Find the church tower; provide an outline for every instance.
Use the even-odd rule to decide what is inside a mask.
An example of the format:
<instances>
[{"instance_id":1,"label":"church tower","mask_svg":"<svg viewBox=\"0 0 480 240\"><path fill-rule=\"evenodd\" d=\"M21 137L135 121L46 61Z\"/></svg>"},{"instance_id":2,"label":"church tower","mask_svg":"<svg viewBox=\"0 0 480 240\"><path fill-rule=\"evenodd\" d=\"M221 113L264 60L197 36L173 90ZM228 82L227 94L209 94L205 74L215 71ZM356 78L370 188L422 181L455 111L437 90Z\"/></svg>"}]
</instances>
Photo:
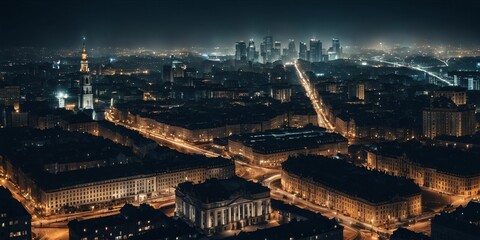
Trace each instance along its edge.
<instances>
[{"instance_id":1,"label":"church tower","mask_svg":"<svg viewBox=\"0 0 480 240\"><path fill-rule=\"evenodd\" d=\"M80 110L87 109L93 109L93 95L91 83L91 77L88 65L88 58L86 50L85 41L85 36L84 38L83 47L81 55L81 59L80 63L81 65L80 69L81 77L79 87L80 85L80 91L79 98L78 107Z\"/></svg>"}]
</instances>

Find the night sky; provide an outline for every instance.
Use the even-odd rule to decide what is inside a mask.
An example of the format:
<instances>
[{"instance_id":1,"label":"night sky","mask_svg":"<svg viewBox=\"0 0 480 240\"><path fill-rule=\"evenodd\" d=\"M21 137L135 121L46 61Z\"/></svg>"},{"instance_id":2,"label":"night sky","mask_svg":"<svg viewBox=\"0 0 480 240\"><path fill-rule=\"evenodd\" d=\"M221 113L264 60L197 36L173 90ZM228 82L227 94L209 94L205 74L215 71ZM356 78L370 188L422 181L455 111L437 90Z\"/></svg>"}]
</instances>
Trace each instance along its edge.
<instances>
[{"instance_id":1,"label":"night sky","mask_svg":"<svg viewBox=\"0 0 480 240\"><path fill-rule=\"evenodd\" d=\"M262 37L270 33L276 40L285 41L290 38L306 42L310 37L317 37L329 45L332 37L339 37L344 44L367 45L377 42L408 44L413 42L420 43L467 45L480 45L480 31L478 17L480 10L480 1L472 0L332 0L325 1L321 0L245 0L241 1L199 0L143 0L128 0L102 1L98 0L58 1L48 0L44 1L2 0L0 4L0 47L28 46L58 48L79 46L82 35L86 35L91 46L104 47L145 47L161 49L196 46L201 47L226 46L231 47L237 40L247 40L253 37L258 43Z\"/></svg>"}]
</instances>

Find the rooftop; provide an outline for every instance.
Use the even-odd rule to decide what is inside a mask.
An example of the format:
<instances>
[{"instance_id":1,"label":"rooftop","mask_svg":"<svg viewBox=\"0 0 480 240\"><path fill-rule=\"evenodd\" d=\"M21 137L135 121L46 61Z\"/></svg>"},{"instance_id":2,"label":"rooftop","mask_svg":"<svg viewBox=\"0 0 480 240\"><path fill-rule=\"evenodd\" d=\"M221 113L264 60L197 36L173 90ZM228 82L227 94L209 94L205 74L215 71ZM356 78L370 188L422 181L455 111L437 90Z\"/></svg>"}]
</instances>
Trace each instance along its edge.
<instances>
[{"instance_id":1,"label":"rooftop","mask_svg":"<svg viewBox=\"0 0 480 240\"><path fill-rule=\"evenodd\" d=\"M454 229L461 232L470 234L473 236L480 236L480 202L476 201L470 201L465 208L461 206L454 211L450 213L444 212L439 215L437 215L432 219L432 229L434 228L433 224L434 225L442 225L449 228ZM432 231L432 235L434 231Z\"/></svg>"},{"instance_id":2,"label":"rooftop","mask_svg":"<svg viewBox=\"0 0 480 240\"><path fill-rule=\"evenodd\" d=\"M239 177L233 177L229 179L210 179L202 183L198 184L193 184L192 182L188 182L182 183L178 185L177 190L193 198L198 200L202 203L208 204L209 203L218 202L235 198L239 196L248 197L255 194L264 193L270 193L269 188L265 187L258 183L251 182Z\"/></svg>"},{"instance_id":3,"label":"rooftop","mask_svg":"<svg viewBox=\"0 0 480 240\"><path fill-rule=\"evenodd\" d=\"M480 175L480 163L478 160L480 156L478 153L464 151L447 147L442 147L426 146L417 141L409 141L404 143L394 142L377 143L371 146L371 151L377 152L383 155L395 157L406 155L408 159L422 166L438 170L444 172L462 176L476 176Z\"/></svg>"},{"instance_id":4,"label":"rooftop","mask_svg":"<svg viewBox=\"0 0 480 240\"><path fill-rule=\"evenodd\" d=\"M236 236L225 238L223 240L250 240L254 239L269 240L279 240L302 239L309 239L308 236L315 236L326 233L336 231L342 236L343 227L339 225L334 219L330 220L324 217L318 218L301 221L292 220L292 221L286 224L276 227L258 230L253 232L241 232Z\"/></svg>"},{"instance_id":5,"label":"rooftop","mask_svg":"<svg viewBox=\"0 0 480 240\"><path fill-rule=\"evenodd\" d=\"M319 145L331 143L343 142L347 142L347 139L338 134L326 132L326 129L317 127L309 126L301 129L292 128L278 129L257 133L230 136L230 140L242 142L245 145L253 148L255 152L265 153L294 150L306 148L307 149L318 148Z\"/></svg>"},{"instance_id":6,"label":"rooftop","mask_svg":"<svg viewBox=\"0 0 480 240\"><path fill-rule=\"evenodd\" d=\"M0 186L0 213L2 214L6 214L6 219L14 218L19 217L27 217L31 218L30 214L28 213L21 203L14 199L10 191L2 186ZM1 220L4 217L0 217Z\"/></svg>"},{"instance_id":7,"label":"rooftop","mask_svg":"<svg viewBox=\"0 0 480 240\"><path fill-rule=\"evenodd\" d=\"M360 198L372 203L381 203L390 201L394 201L400 197L422 194L420 188L412 181L404 178L396 177L375 171L370 171L365 168L355 166L344 161L315 155L309 155L307 156L290 157L287 161L282 164L282 169L290 173L292 173L300 177L310 179L321 184L345 193L351 196Z\"/></svg>"}]
</instances>

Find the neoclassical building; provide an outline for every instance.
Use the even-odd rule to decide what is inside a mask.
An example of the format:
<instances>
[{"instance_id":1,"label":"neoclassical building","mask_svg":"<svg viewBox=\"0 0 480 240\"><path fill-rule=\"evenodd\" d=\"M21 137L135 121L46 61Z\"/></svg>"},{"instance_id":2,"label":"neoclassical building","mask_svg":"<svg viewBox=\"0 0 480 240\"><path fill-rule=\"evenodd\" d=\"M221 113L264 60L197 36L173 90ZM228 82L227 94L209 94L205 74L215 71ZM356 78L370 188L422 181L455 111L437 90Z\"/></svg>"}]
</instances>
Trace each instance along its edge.
<instances>
[{"instance_id":1,"label":"neoclassical building","mask_svg":"<svg viewBox=\"0 0 480 240\"><path fill-rule=\"evenodd\" d=\"M182 218L187 222L194 226L200 228L208 235L228 230L241 229L246 226L253 225L264 222L270 218L271 209L270 200L270 189L259 184L237 177L222 180L218 179L211 179L199 184L194 184L191 182L186 182L179 185L176 190L176 215Z\"/></svg>"}]
</instances>

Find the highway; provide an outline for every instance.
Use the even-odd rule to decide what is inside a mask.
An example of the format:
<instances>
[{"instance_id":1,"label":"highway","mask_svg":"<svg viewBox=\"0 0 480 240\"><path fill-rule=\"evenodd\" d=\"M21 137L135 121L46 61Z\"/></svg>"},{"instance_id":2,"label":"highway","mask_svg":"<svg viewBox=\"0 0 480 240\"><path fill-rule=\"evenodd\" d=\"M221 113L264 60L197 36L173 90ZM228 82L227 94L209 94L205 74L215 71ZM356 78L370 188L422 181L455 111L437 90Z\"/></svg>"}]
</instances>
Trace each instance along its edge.
<instances>
[{"instance_id":1,"label":"highway","mask_svg":"<svg viewBox=\"0 0 480 240\"><path fill-rule=\"evenodd\" d=\"M307 96L310 100L317 114L317 117L319 126L323 127L330 131L334 131L335 127L329 121L326 116L322 107L320 106L319 101L316 96L315 91L312 86L309 79L301 69L298 61L297 60L294 64L297 74L300 80L300 82L305 90Z\"/></svg>"},{"instance_id":2,"label":"highway","mask_svg":"<svg viewBox=\"0 0 480 240\"><path fill-rule=\"evenodd\" d=\"M453 86L453 84L448 80L443 78L437 74L433 72L429 71L419 67L401 64L399 63L386 61L384 60L379 56L375 56L374 58L373 56L373 60L379 62L389 64L396 66L404 67L409 68L415 70L424 72L436 78L449 86ZM448 67L448 65L445 61L445 63Z\"/></svg>"}]
</instances>

